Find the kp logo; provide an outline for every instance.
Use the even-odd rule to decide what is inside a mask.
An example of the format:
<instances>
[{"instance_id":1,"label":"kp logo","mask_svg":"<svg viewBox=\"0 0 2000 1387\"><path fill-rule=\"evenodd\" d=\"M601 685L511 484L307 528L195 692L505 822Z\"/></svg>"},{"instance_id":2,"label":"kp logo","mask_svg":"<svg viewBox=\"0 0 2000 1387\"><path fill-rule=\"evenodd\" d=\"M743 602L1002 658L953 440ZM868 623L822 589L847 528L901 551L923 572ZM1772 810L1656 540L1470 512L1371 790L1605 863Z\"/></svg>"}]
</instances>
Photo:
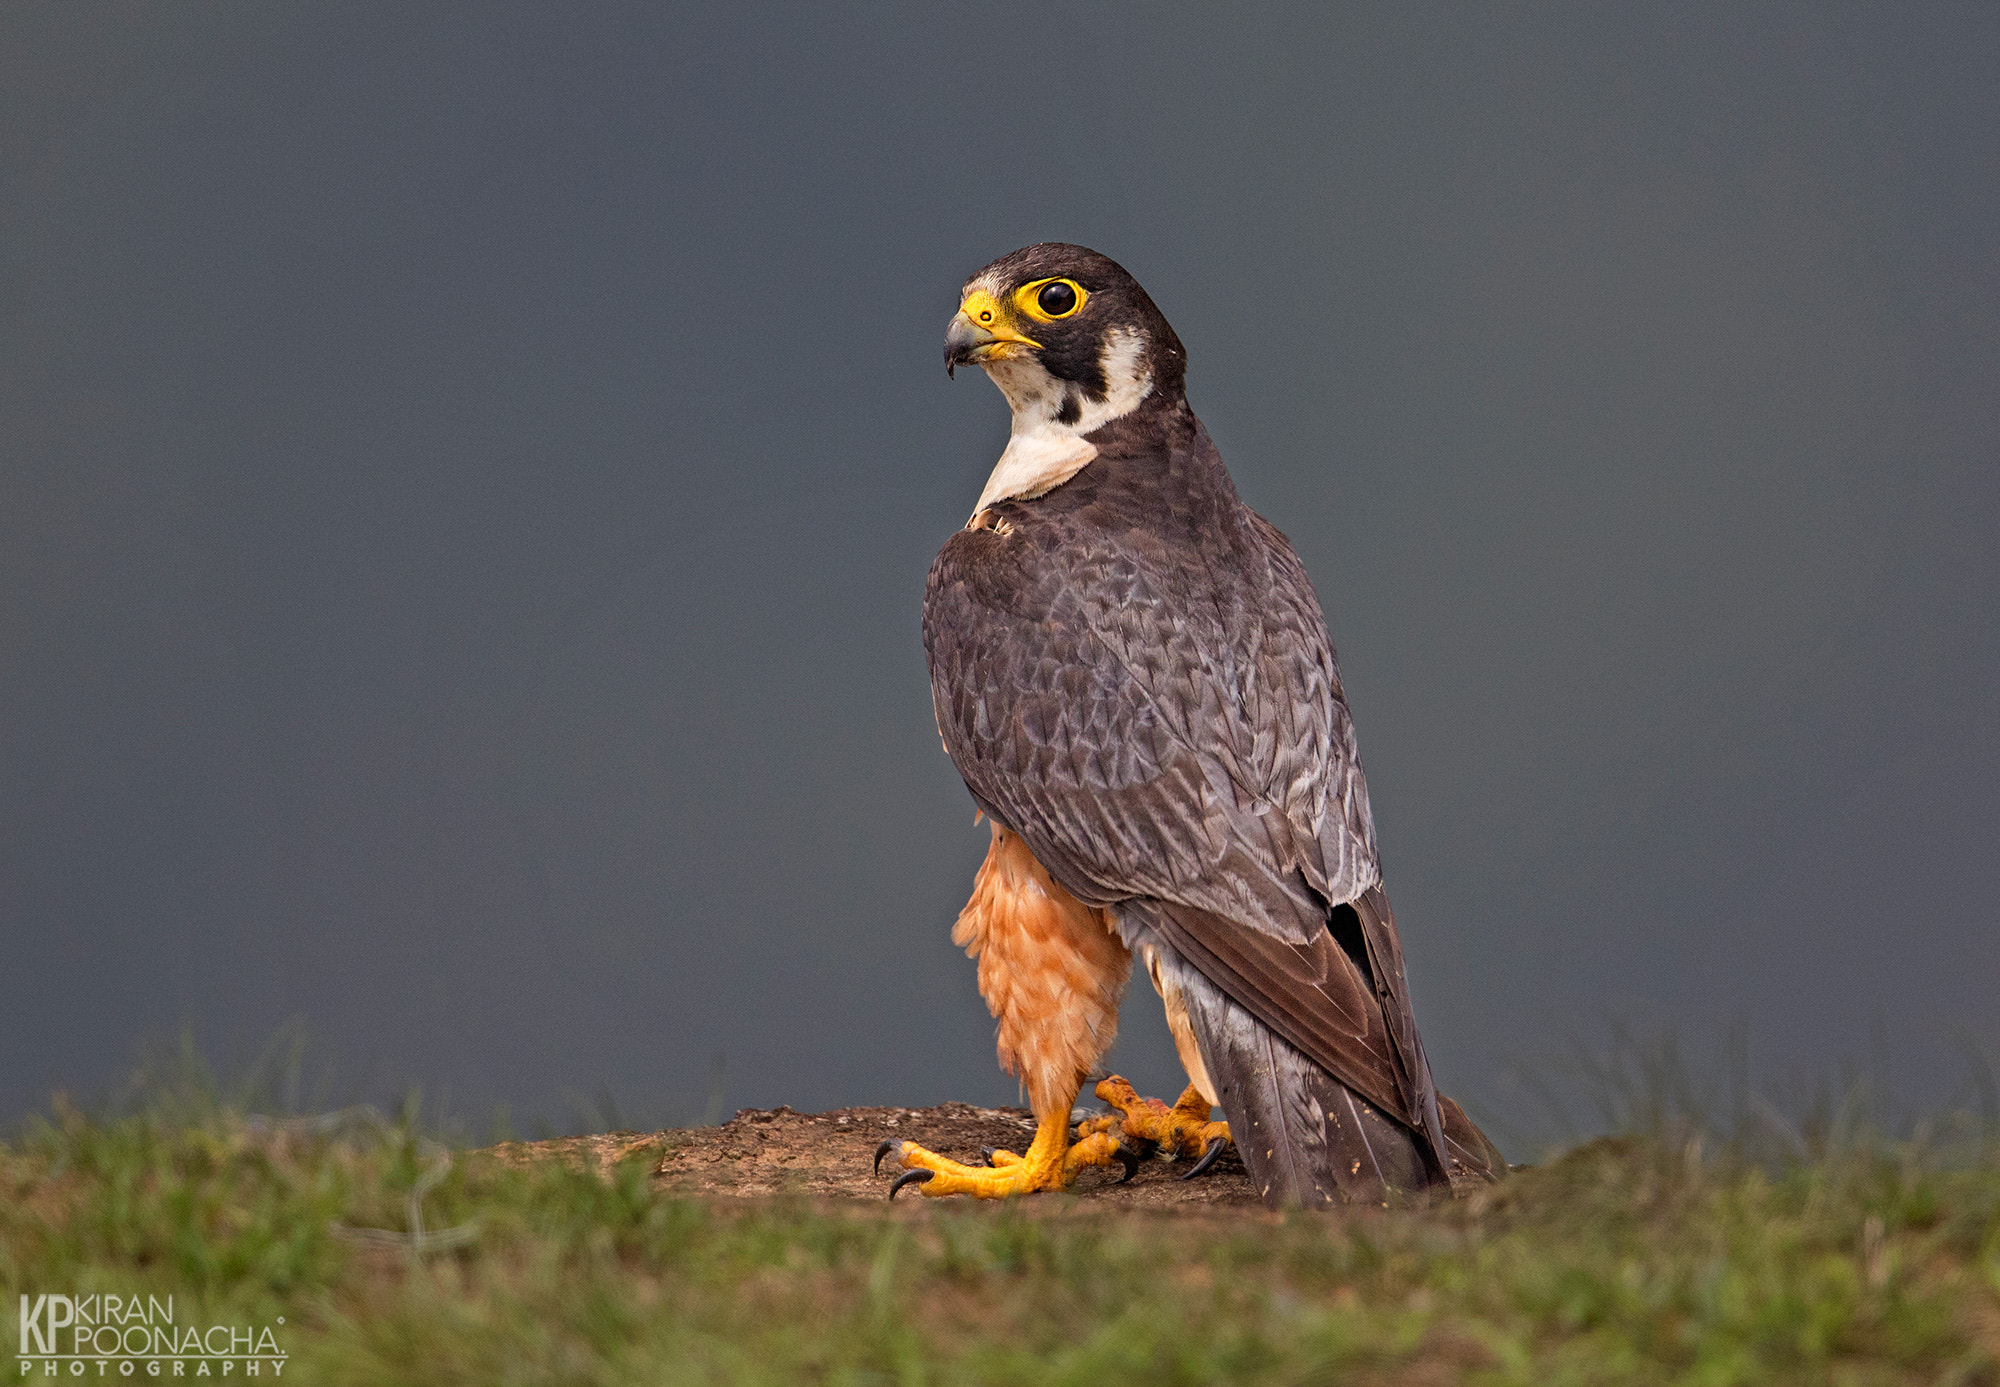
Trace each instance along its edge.
<instances>
[{"instance_id":1,"label":"kp logo","mask_svg":"<svg viewBox=\"0 0 2000 1387\"><path fill-rule=\"evenodd\" d=\"M18 1356L20 1377L84 1376L94 1362L96 1376L105 1376L114 1365L119 1376L261 1376L265 1370L280 1378L289 1356L279 1347L271 1326L210 1325L205 1329L174 1324L173 1297L41 1294L33 1297L20 1296Z\"/></svg>"}]
</instances>

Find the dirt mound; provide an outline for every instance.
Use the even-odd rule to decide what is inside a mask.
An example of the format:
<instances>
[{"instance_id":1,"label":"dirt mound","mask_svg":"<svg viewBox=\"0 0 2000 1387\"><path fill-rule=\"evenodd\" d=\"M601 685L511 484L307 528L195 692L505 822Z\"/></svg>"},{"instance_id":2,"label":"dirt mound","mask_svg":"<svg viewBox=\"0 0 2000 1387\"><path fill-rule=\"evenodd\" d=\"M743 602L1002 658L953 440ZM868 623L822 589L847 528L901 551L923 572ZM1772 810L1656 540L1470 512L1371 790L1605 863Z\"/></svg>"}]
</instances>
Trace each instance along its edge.
<instances>
[{"instance_id":1,"label":"dirt mound","mask_svg":"<svg viewBox=\"0 0 2000 1387\"><path fill-rule=\"evenodd\" d=\"M911 1140L950 1158L981 1165L984 1146L1023 1151L1035 1132L1032 1116L1021 1108L982 1108L955 1102L929 1108L859 1107L805 1115L783 1106L770 1110L745 1109L724 1125L645 1134L625 1132L531 1143L508 1143L492 1150L497 1158L511 1162L553 1157L609 1163L644 1151L661 1150L654 1179L665 1190L699 1195L753 1197L789 1192L832 1198L884 1199L897 1168L886 1160L879 1176L872 1170L876 1149L883 1140ZM1070 1192L1077 1197L1129 1207L1253 1205L1258 1202L1243 1166L1233 1151L1226 1151L1209 1172L1191 1181L1179 1179L1190 1163L1147 1159L1129 1182L1117 1185L1118 1170L1084 1172ZM907 1189L898 1201L912 1200L916 1192Z\"/></svg>"}]
</instances>

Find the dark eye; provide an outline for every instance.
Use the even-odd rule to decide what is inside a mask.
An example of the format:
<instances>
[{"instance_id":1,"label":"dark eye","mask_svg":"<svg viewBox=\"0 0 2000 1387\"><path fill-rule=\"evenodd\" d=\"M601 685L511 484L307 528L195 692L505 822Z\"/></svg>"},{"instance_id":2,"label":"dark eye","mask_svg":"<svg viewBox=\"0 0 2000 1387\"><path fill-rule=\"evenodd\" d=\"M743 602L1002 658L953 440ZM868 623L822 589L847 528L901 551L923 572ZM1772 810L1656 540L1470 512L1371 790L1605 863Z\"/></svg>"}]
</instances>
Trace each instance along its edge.
<instances>
[{"instance_id":1,"label":"dark eye","mask_svg":"<svg viewBox=\"0 0 2000 1387\"><path fill-rule=\"evenodd\" d=\"M1074 287L1064 281L1054 281L1042 287L1037 298L1041 310L1053 317L1060 317L1074 310L1077 305L1077 296Z\"/></svg>"}]
</instances>

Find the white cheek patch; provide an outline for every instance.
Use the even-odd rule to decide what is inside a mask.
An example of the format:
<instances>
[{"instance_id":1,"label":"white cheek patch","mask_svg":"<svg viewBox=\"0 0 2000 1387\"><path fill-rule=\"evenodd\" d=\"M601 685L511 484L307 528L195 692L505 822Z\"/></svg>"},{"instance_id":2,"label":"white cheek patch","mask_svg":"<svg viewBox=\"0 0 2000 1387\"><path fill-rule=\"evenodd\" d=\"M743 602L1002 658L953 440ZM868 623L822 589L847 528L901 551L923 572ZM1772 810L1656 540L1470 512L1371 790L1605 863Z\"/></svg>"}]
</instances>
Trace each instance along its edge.
<instances>
[{"instance_id":1,"label":"white cheek patch","mask_svg":"<svg viewBox=\"0 0 2000 1387\"><path fill-rule=\"evenodd\" d=\"M1008 444L990 475L974 509L975 514L997 501L1038 497L1067 481L1097 456L1097 450L1083 436L1136 409L1151 392L1153 380L1144 367L1147 338L1141 331L1122 329L1109 334L1099 357L1107 388L1103 400L1092 400L1077 386L1055 379L1031 354L1013 360L988 362L983 367L1009 403L1013 421ZM1067 403L1075 415L1066 423L1062 417Z\"/></svg>"},{"instance_id":2,"label":"white cheek patch","mask_svg":"<svg viewBox=\"0 0 2000 1387\"><path fill-rule=\"evenodd\" d=\"M1107 394L1102 406L1103 416L1093 428L1135 410L1152 391L1152 379L1144 364L1148 339L1144 333L1130 329L1122 329L1109 334L1100 355L1100 365L1106 380Z\"/></svg>"}]
</instances>

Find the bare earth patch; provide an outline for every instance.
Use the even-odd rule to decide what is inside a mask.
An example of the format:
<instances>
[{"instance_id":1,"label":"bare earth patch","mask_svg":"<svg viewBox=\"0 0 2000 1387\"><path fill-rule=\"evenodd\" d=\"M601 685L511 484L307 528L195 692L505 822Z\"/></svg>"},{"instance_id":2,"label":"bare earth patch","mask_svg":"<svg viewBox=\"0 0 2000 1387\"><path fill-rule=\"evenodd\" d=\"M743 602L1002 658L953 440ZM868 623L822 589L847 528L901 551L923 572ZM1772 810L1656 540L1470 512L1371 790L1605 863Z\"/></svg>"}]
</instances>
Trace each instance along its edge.
<instances>
[{"instance_id":1,"label":"bare earth patch","mask_svg":"<svg viewBox=\"0 0 2000 1387\"><path fill-rule=\"evenodd\" d=\"M497 1146L490 1153L508 1164L553 1158L604 1165L658 1151L653 1178L662 1190L708 1196L756 1197L790 1193L829 1198L884 1199L898 1166L886 1159L879 1175L872 1170L876 1150L883 1140L909 1140L967 1164L983 1164L982 1147L1024 1150L1035 1130L1032 1115L1023 1108L984 1108L953 1102L929 1108L859 1107L807 1115L783 1106L772 1110L745 1109L724 1125L645 1133L623 1132ZM1116 1184L1117 1171L1085 1171L1070 1194L1116 1208L1257 1205L1245 1168L1232 1150L1224 1153L1210 1171L1191 1181L1178 1178L1191 1163L1147 1160L1130 1182ZM918 1197L906 1191L898 1203Z\"/></svg>"}]
</instances>

